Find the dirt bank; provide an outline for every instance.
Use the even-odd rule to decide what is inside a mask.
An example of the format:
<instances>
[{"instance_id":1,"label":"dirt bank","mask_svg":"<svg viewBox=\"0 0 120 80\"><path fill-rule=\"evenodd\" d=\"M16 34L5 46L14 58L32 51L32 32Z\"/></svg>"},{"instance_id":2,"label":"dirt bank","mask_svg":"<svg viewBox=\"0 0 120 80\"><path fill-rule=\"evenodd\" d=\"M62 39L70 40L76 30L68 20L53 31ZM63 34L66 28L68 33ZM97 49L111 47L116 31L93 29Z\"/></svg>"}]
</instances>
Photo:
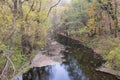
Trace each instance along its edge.
<instances>
[{"instance_id":1,"label":"dirt bank","mask_svg":"<svg viewBox=\"0 0 120 80\"><path fill-rule=\"evenodd\" d=\"M29 66L34 67L43 67L44 66L57 64L62 63L62 59L63 55L62 56L61 52L64 48L65 47L61 44L55 41L52 41L49 45L49 47L48 45L45 51L39 51L35 56L31 62L31 65Z\"/></svg>"}]
</instances>

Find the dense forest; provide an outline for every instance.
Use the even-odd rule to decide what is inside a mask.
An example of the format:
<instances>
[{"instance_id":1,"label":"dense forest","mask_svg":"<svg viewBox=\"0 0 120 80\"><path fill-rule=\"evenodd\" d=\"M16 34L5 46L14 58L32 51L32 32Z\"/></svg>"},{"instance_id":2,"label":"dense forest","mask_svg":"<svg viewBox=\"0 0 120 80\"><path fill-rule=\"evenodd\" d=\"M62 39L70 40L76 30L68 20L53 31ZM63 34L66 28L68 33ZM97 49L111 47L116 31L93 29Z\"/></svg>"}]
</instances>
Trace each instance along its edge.
<instances>
[{"instance_id":1,"label":"dense forest","mask_svg":"<svg viewBox=\"0 0 120 80\"><path fill-rule=\"evenodd\" d=\"M50 38L54 38L56 37L58 33L63 33L62 34L67 36L81 41L83 45L84 45L93 49L95 53L101 55L106 62L103 65L104 67L109 68L116 71L120 74L120 0L70 0L66 1L62 0L0 0L0 79L3 80L8 80L14 76L22 70L28 66L31 60L35 55L36 51L39 50L39 51L46 48L49 44L49 40Z\"/></svg>"},{"instance_id":2,"label":"dense forest","mask_svg":"<svg viewBox=\"0 0 120 80\"><path fill-rule=\"evenodd\" d=\"M72 37L77 38L82 41L85 45L90 47L94 49L95 52L103 56L104 59L108 61L105 64L105 66L108 66L118 70L120 69L120 50L119 51L120 45L119 46L120 38L120 26L119 21L120 13L119 14L120 5L119 7L120 3L119 0L73 0L69 6L71 7L64 13L65 18L64 16L62 26L63 27L65 31L61 30L66 34L67 32L67 35Z\"/></svg>"}]
</instances>

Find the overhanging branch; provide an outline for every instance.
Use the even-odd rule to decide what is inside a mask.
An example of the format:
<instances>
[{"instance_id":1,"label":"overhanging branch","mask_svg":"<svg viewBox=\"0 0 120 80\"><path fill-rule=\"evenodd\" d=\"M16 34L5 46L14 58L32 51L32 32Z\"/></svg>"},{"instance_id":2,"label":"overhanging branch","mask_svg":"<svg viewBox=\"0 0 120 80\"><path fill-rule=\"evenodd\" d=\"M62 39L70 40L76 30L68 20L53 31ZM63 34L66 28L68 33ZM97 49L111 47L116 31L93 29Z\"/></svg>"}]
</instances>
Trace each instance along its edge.
<instances>
[{"instance_id":1,"label":"overhanging branch","mask_svg":"<svg viewBox=\"0 0 120 80\"><path fill-rule=\"evenodd\" d=\"M50 7L49 12L48 10L47 17L48 17L52 9L53 8L59 4L61 0L58 0L57 3Z\"/></svg>"}]
</instances>

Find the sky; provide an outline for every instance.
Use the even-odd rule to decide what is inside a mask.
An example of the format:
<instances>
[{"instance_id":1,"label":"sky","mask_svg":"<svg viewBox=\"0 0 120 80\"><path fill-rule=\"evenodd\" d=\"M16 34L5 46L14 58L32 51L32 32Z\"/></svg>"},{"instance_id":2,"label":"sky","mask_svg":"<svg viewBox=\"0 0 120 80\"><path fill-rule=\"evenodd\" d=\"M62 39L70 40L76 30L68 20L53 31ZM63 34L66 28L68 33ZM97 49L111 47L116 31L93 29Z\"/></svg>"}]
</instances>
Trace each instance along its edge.
<instances>
[{"instance_id":1,"label":"sky","mask_svg":"<svg viewBox=\"0 0 120 80\"><path fill-rule=\"evenodd\" d=\"M61 0L61 3L59 4L70 3L71 0Z\"/></svg>"},{"instance_id":2,"label":"sky","mask_svg":"<svg viewBox=\"0 0 120 80\"><path fill-rule=\"evenodd\" d=\"M71 0L63 0L61 1L69 3Z\"/></svg>"},{"instance_id":3,"label":"sky","mask_svg":"<svg viewBox=\"0 0 120 80\"><path fill-rule=\"evenodd\" d=\"M65 1L70 2L72 0L67 0Z\"/></svg>"},{"instance_id":4,"label":"sky","mask_svg":"<svg viewBox=\"0 0 120 80\"><path fill-rule=\"evenodd\" d=\"M64 0L69 3L71 0Z\"/></svg>"}]
</instances>

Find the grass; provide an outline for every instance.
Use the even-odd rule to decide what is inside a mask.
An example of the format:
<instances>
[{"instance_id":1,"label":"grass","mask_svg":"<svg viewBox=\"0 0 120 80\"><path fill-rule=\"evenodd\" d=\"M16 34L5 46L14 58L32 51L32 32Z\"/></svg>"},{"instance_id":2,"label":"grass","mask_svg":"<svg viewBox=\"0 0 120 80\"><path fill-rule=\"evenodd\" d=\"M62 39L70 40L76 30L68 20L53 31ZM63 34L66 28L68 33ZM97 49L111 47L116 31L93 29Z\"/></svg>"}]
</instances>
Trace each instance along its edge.
<instances>
[{"instance_id":1,"label":"grass","mask_svg":"<svg viewBox=\"0 0 120 80\"><path fill-rule=\"evenodd\" d=\"M110 66L115 69L120 70L120 48L116 48L116 49L110 51L108 55L107 55L105 59L107 60L107 62L109 65Z\"/></svg>"},{"instance_id":2,"label":"grass","mask_svg":"<svg viewBox=\"0 0 120 80\"><path fill-rule=\"evenodd\" d=\"M114 69L120 70L120 49L119 51L120 47L120 44L119 46L120 40L119 38L111 38L107 37L109 38L98 38L97 40L93 39L91 43L93 44L90 44L90 47L91 45L94 50L95 51L101 55L102 55L105 60L107 61L106 64L108 66L113 68Z\"/></svg>"},{"instance_id":3,"label":"grass","mask_svg":"<svg viewBox=\"0 0 120 80\"><path fill-rule=\"evenodd\" d=\"M10 58L13 63L15 67L15 71L16 70L14 74L13 69L13 67L10 63L8 74L8 78L11 78L20 72L22 72L22 70L25 70L24 68L28 67L31 60L34 56L36 54L33 53L25 55L26 54L21 54L21 50L19 48L15 48L17 49L14 49ZM3 67L4 69L4 65L6 64L6 58L7 57L3 56L3 54L0 54L0 72L1 74ZM24 72L25 71L23 71L23 72Z\"/></svg>"},{"instance_id":4,"label":"grass","mask_svg":"<svg viewBox=\"0 0 120 80\"><path fill-rule=\"evenodd\" d=\"M2 69L3 69L6 61L5 56L4 57L1 53L0 56L0 73L2 73Z\"/></svg>"}]
</instances>

